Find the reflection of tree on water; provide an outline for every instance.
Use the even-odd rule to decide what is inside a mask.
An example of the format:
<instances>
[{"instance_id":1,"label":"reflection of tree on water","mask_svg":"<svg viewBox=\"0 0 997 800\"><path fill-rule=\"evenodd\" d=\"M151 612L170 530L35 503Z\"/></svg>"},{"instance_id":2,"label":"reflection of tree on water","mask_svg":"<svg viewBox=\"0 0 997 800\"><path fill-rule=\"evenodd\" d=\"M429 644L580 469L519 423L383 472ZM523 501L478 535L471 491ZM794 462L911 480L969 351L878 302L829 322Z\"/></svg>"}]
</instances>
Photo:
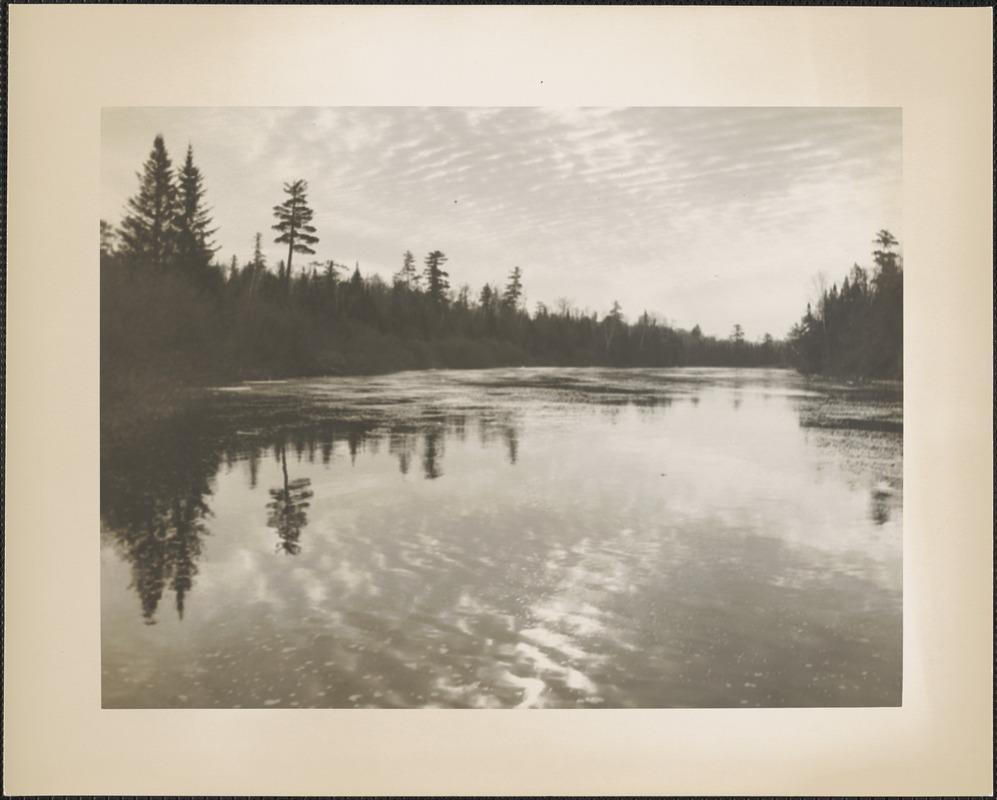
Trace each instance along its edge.
<instances>
[{"instance_id":1,"label":"reflection of tree on water","mask_svg":"<svg viewBox=\"0 0 997 800\"><path fill-rule=\"evenodd\" d=\"M256 489L258 479L259 457L259 450L254 447L250 449L248 456L248 461L250 476L250 489Z\"/></svg>"},{"instance_id":2,"label":"reflection of tree on water","mask_svg":"<svg viewBox=\"0 0 997 800\"><path fill-rule=\"evenodd\" d=\"M175 594L175 605L179 618L183 618L185 597L193 585L193 578L198 572L196 561L201 552L201 536L206 534L202 519L210 512L200 497L176 498L172 507L158 511L154 518L136 527L119 531L119 549L132 564L132 585L139 595L145 624L154 624L156 612L167 584Z\"/></svg>"},{"instance_id":3,"label":"reflection of tree on water","mask_svg":"<svg viewBox=\"0 0 997 800\"><path fill-rule=\"evenodd\" d=\"M181 620L183 617L185 596L193 585L193 577L197 572L196 559L201 555L201 540L200 535L206 533L201 519L210 512L202 497L197 497L190 503L178 500L175 507L176 534L167 541L168 560L174 566L171 587L175 594L176 609Z\"/></svg>"},{"instance_id":4,"label":"reflection of tree on water","mask_svg":"<svg viewBox=\"0 0 997 800\"><path fill-rule=\"evenodd\" d=\"M193 587L202 546L202 537L209 534L204 521L211 513L205 498L210 494L209 480L216 473L220 460L219 452L207 444L194 427L180 421L162 424L141 441L106 449L102 454L101 475L101 512L105 526L113 533L115 549L131 566L131 587L138 593L144 622L152 625L164 593L168 590L174 593L174 604L179 617L183 618L186 598Z\"/></svg>"},{"instance_id":5,"label":"reflection of tree on water","mask_svg":"<svg viewBox=\"0 0 997 800\"><path fill-rule=\"evenodd\" d=\"M307 477L290 481L288 476L284 438L282 436L276 447L283 474L283 486L268 490L272 501L266 505L271 512L267 522L268 526L276 529L280 540L276 549L291 555L299 554L301 548L298 542L302 530L307 524L306 508L310 505L307 501L313 494L308 488L312 482Z\"/></svg>"},{"instance_id":6,"label":"reflection of tree on water","mask_svg":"<svg viewBox=\"0 0 997 800\"><path fill-rule=\"evenodd\" d=\"M453 415L448 419L451 432L455 435L458 441L464 442L466 438L466 416L462 415Z\"/></svg>"},{"instance_id":7,"label":"reflection of tree on water","mask_svg":"<svg viewBox=\"0 0 997 800\"><path fill-rule=\"evenodd\" d=\"M415 452L416 444L415 436L407 432L393 431L390 435L388 447L389 453L398 457L399 463L399 468L402 475L407 475L410 467L411 459Z\"/></svg>"},{"instance_id":8,"label":"reflection of tree on water","mask_svg":"<svg viewBox=\"0 0 997 800\"><path fill-rule=\"evenodd\" d=\"M516 463L518 451L518 432L514 426L506 426L503 431L503 436L506 446L510 464L515 465Z\"/></svg>"},{"instance_id":9,"label":"reflection of tree on water","mask_svg":"<svg viewBox=\"0 0 997 800\"><path fill-rule=\"evenodd\" d=\"M891 514L891 502L894 497L894 492L889 486L884 483L879 483L871 490L870 497L870 517L873 522L878 525L883 525L890 520Z\"/></svg>"},{"instance_id":10,"label":"reflection of tree on water","mask_svg":"<svg viewBox=\"0 0 997 800\"><path fill-rule=\"evenodd\" d=\"M520 427L516 416L509 413L481 416L478 422L479 441L484 448L497 439L501 439L506 449L506 454L510 464L515 465L518 458L518 448L520 433Z\"/></svg>"},{"instance_id":11,"label":"reflection of tree on water","mask_svg":"<svg viewBox=\"0 0 997 800\"><path fill-rule=\"evenodd\" d=\"M445 417L442 425L437 421L423 432L422 464L424 477L431 480L444 476L441 464L445 451L445 442L448 436L455 436L458 441L467 441L467 422L464 416ZM391 431L388 441L388 452L398 458L400 472L406 476L417 451L419 438L418 433L402 430ZM493 420L481 422L480 435L483 446L500 436L504 441L510 463L515 464L518 453L518 428L510 422L504 421L500 424Z\"/></svg>"},{"instance_id":12,"label":"reflection of tree on water","mask_svg":"<svg viewBox=\"0 0 997 800\"><path fill-rule=\"evenodd\" d=\"M351 464L355 464L357 455L365 438L365 433L352 426L348 432L347 439L351 460Z\"/></svg>"},{"instance_id":13,"label":"reflection of tree on water","mask_svg":"<svg viewBox=\"0 0 997 800\"><path fill-rule=\"evenodd\" d=\"M291 479L288 473L287 448L312 463L330 464L338 442L346 445L353 460L360 451L376 453L375 436L386 435L388 452L397 457L400 471L406 475L419 458L425 479L442 478L446 439L451 436L464 442L475 417L441 412L428 421L402 422L383 434L373 434L376 422L329 421L302 425L274 446L267 438L267 419L241 418L235 423L200 411L148 424L142 435L101 448L101 513L106 533L113 537L115 549L131 567L131 586L139 596L142 617L152 625L165 595L172 592L171 604L182 619L196 583L204 538L208 533L210 483L223 463L235 464L246 461L249 488L255 488L270 447L283 475L282 483L269 491L267 524L278 532L277 551L299 554L301 532L307 524L311 482L307 478ZM517 463L519 432L515 414L499 414L481 420L482 444L503 445L510 464Z\"/></svg>"},{"instance_id":14,"label":"reflection of tree on water","mask_svg":"<svg viewBox=\"0 0 997 800\"><path fill-rule=\"evenodd\" d=\"M902 454L903 450L902 391L879 388L843 388L835 386L816 395L805 395L793 400L800 427L805 431L805 440L821 450L832 452L847 475L871 486L867 516L877 526L885 525L902 505Z\"/></svg>"},{"instance_id":15,"label":"reflection of tree on water","mask_svg":"<svg viewBox=\"0 0 997 800\"><path fill-rule=\"evenodd\" d=\"M425 437L425 443L423 457L423 466L424 474L427 479L435 479L439 477L443 474L441 468L439 467L438 460L443 454L443 441L440 429L434 428L426 432Z\"/></svg>"}]
</instances>

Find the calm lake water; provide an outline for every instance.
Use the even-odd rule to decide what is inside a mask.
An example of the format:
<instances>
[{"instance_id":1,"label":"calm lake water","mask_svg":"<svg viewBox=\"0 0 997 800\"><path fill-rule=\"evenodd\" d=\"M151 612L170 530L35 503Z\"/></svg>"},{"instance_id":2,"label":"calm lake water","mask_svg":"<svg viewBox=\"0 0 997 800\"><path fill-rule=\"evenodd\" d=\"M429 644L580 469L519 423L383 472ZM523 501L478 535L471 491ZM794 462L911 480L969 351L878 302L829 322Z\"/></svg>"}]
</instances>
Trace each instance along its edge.
<instances>
[{"instance_id":1,"label":"calm lake water","mask_svg":"<svg viewBox=\"0 0 997 800\"><path fill-rule=\"evenodd\" d=\"M783 370L510 369L430 372L248 384L209 391L200 408L143 429L141 436L101 451L102 693L104 707L436 707L509 708L840 706L899 705L901 697L902 390L812 382Z\"/></svg>"}]
</instances>

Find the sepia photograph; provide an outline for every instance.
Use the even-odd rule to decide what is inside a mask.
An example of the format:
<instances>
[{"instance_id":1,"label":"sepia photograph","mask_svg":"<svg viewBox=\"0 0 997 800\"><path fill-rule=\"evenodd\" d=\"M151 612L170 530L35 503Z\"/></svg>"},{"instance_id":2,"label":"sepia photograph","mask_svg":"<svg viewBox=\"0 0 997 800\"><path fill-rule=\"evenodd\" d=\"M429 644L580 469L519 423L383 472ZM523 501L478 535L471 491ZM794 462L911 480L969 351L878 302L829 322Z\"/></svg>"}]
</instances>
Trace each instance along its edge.
<instances>
[{"instance_id":1,"label":"sepia photograph","mask_svg":"<svg viewBox=\"0 0 997 800\"><path fill-rule=\"evenodd\" d=\"M100 281L100 551L101 703L104 708L463 708L492 709L897 707L903 700L903 363L902 113L900 108L705 107L108 107L101 112Z\"/></svg>"},{"instance_id":2,"label":"sepia photograph","mask_svg":"<svg viewBox=\"0 0 997 800\"><path fill-rule=\"evenodd\" d=\"M970 796L993 791L993 34L990 8L687 6L409 6L22 3L10 6L7 144L3 791L15 796Z\"/></svg>"}]
</instances>

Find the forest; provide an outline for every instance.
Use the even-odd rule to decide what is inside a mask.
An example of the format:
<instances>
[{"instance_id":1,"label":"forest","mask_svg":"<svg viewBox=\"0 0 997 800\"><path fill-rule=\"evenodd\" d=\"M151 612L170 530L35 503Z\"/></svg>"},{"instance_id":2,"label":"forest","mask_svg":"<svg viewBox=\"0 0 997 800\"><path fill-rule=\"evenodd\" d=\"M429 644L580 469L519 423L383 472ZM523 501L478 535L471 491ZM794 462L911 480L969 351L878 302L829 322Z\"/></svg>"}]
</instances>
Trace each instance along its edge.
<instances>
[{"instance_id":1,"label":"forest","mask_svg":"<svg viewBox=\"0 0 997 800\"><path fill-rule=\"evenodd\" d=\"M873 253L875 266L871 274L855 263L839 288L836 282L829 288L820 284L816 304L809 304L803 317L790 331L788 345L792 362L801 372L842 377L860 377L898 380L903 378L903 277L901 256L892 249L900 244L889 231L880 230L873 241L877 248Z\"/></svg>"},{"instance_id":2,"label":"forest","mask_svg":"<svg viewBox=\"0 0 997 800\"><path fill-rule=\"evenodd\" d=\"M287 247L287 257L272 266L263 254L264 233L257 233L245 260L219 264L205 182L189 145L183 163L175 169L162 136L157 136L118 226L100 221L101 414L155 406L169 408L189 386L244 380L346 374L374 374L408 369L516 366L793 366L808 374L889 378L902 377L902 273L895 238L881 230L872 275L856 265L839 288L824 289L784 342L767 334L761 342L748 342L738 324L725 339L674 328L646 309L630 322L615 301L604 314L579 311L563 300L554 309L538 302L532 312L524 306L524 271L517 265L475 291L465 283L451 286L451 267L443 250L433 250L418 261L410 250L399 254L399 268L390 281L334 261L305 261L319 241L305 179L287 182L272 212L272 241Z\"/></svg>"}]
</instances>

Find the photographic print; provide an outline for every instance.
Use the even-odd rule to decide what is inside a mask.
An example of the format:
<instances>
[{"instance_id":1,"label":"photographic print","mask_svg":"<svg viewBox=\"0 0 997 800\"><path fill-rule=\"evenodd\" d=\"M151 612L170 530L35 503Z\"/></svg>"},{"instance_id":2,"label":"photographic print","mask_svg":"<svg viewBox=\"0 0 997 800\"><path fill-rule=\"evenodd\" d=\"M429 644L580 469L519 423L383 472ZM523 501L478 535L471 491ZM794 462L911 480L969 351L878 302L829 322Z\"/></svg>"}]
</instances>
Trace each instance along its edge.
<instances>
[{"instance_id":1,"label":"photographic print","mask_svg":"<svg viewBox=\"0 0 997 800\"><path fill-rule=\"evenodd\" d=\"M902 118L899 107L370 107L105 107L101 114L100 279L100 541L101 703L103 708L796 708L900 706L902 700L903 354Z\"/></svg>"}]
</instances>

